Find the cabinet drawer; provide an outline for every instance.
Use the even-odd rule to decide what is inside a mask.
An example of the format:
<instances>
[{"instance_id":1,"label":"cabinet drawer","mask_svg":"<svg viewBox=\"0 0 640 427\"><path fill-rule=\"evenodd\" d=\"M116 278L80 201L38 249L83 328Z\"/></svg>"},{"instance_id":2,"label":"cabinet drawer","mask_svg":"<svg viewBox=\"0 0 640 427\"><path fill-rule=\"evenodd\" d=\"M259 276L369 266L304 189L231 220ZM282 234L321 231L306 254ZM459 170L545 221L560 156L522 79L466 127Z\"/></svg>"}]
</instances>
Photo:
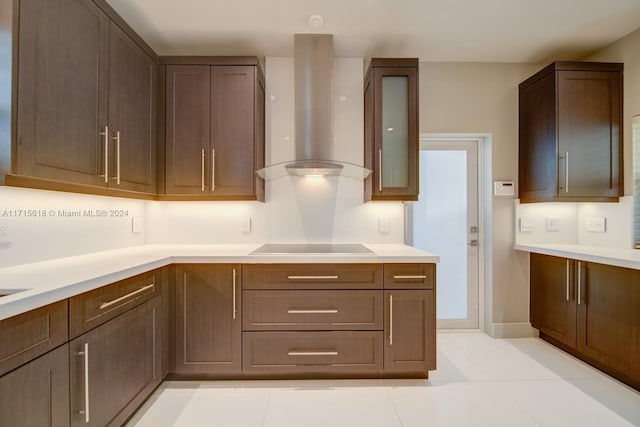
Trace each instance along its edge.
<instances>
[{"instance_id":1,"label":"cabinet drawer","mask_svg":"<svg viewBox=\"0 0 640 427\"><path fill-rule=\"evenodd\" d=\"M243 330L382 330L382 290L326 291L306 290L308 291L244 291L243 324Z\"/></svg>"},{"instance_id":2,"label":"cabinet drawer","mask_svg":"<svg viewBox=\"0 0 640 427\"><path fill-rule=\"evenodd\" d=\"M382 289L382 264L251 264L243 265L243 289Z\"/></svg>"},{"instance_id":3,"label":"cabinet drawer","mask_svg":"<svg viewBox=\"0 0 640 427\"><path fill-rule=\"evenodd\" d=\"M371 373L382 371L382 364L383 344L381 331L337 331L333 332L243 332L243 370L248 373L279 375L288 373L323 374Z\"/></svg>"},{"instance_id":4,"label":"cabinet drawer","mask_svg":"<svg viewBox=\"0 0 640 427\"><path fill-rule=\"evenodd\" d=\"M435 282L435 277L436 273L435 264L431 263L413 263L407 264L397 263L391 264L384 264L384 289L433 289Z\"/></svg>"},{"instance_id":5,"label":"cabinet drawer","mask_svg":"<svg viewBox=\"0 0 640 427\"><path fill-rule=\"evenodd\" d=\"M5 373L37 357L67 341L68 335L67 321L68 311L67 301L63 300L28 312L5 319L0 321L0 375Z\"/></svg>"},{"instance_id":6,"label":"cabinet drawer","mask_svg":"<svg viewBox=\"0 0 640 427\"><path fill-rule=\"evenodd\" d=\"M162 279L161 270L154 270L79 295L71 298L69 308L70 315L69 324L69 332L70 338L74 338L83 333L107 321L132 308L161 294L162 286Z\"/></svg>"}]
</instances>

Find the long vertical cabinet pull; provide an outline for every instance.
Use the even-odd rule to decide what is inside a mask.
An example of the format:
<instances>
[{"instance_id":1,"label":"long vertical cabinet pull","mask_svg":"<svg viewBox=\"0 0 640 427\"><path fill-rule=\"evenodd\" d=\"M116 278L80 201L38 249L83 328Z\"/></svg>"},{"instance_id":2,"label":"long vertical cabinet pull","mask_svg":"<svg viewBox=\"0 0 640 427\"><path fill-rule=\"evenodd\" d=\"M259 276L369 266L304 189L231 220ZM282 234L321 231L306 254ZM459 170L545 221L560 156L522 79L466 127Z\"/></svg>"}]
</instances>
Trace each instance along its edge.
<instances>
[{"instance_id":1,"label":"long vertical cabinet pull","mask_svg":"<svg viewBox=\"0 0 640 427\"><path fill-rule=\"evenodd\" d=\"M379 188L379 192L382 192L382 181L383 183L382 174L382 167L383 163L382 154L382 149L379 149L379 183L378 181Z\"/></svg>"},{"instance_id":2,"label":"long vertical cabinet pull","mask_svg":"<svg viewBox=\"0 0 640 427\"><path fill-rule=\"evenodd\" d=\"M569 151L565 152L565 193L569 192Z\"/></svg>"},{"instance_id":3,"label":"long vertical cabinet pull","mask_svg":"<svg viewBox=\"0 0 640 427\"><path fill-rule=\"evenodd\" d=\"M100 177L104 176L104 182L108 184L109 170L108 172L109 144L109 127L105 125L104 132L101 132L101 136L104 136L104 175L99 175Z\"/></svg>"},{"instance_id":4,"label":"long vertical cabinet pull","mask_svg":"<svg viewBox=\"0 0 640 427\"><path fill-rule=\"evenodd\" d=\"M120 186L120 175L121 177L120 168L121 163L120 156L120 131L116 131L116 136L112 138L116 143L116 176L113 178L116 180L116 184Z\"/></svg>"},{"instance_id":5,"label":"long vertical cabinet pull","mask_svg":"<svg viewBox=\"0 0 640 427\"><path fill-rule=\"evenodd\" d=\"M212 149L211 158L212 158L211 163L211 192L215 192L215 149Z\"/></svg>"},{"instance_id":6,"label":"long vertical cabinet pull","mask_svg":"<svg viewBox=\"0 0 640 427\"><path fill-rule=\"evenodd\" d=\"M392 295L389 295L389 345L392 346L393 344L393 299Z\"/></svg>"},{"instance_id":7,"label":"long vertical cabinet pull","mask_svg":"<svg viewBox=\"0 0 640 427\"><path fill-rule=\"evenodd\" d=\"M83 351L78 352L78 356L83 356L84 360L84 410L79 411L79 414L84 414L85 418L85 423L89 424L90 420L89 397L89 343L84 343L83 347Z\"/></svg>"},{"instance_id":8,"label":"long vertical cabinet pull","mask_svg":"<svg viewBox=\"0 0 640 427\"><path fill-rule=\"evenodd\" d=\"M567 258L566 263L566 301L569 301L570 299L570 293L569 289L570 285L570 262Z\"/></svg>"},{"instance_id":9,"label":"long vertical cabinet pull","mask_svg":"<svg viewBox=\"0 0 640 427\"><path fill-rule=\"evenodd\" d=\"M233 318L235 321L237 313L236 302L236 269L234 268L233 267L232 282L233 287L232 292L233 312Z\"/></svg>"},{"instance_id":10,"label":"long vertical cabinet pull","mask_svg":"<svg viewBox=\"0 0 640 427\"><path fill-rule=\"evenodd\" d=\"M581 303L581 263L579 260L577 263L577 302L579 306Z\"/></svg>"},{"instance_id":11,"label":"long vertical cabinet pull","mask_svg":"<svg viewBox=\"0 0 640 427\"><path fill-rule=\"evenodd\" d=\"M206 149L202 148L201 153L201 191L205 192L205 150Z\"/></svg>"}]
</instances>

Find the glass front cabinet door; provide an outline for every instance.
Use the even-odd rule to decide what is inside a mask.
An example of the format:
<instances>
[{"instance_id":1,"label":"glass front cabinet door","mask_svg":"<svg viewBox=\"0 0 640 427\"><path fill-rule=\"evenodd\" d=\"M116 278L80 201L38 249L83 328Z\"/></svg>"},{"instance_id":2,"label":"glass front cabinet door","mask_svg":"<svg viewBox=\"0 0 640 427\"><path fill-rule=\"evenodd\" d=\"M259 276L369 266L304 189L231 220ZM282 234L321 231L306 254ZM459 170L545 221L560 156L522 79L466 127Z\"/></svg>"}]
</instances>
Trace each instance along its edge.
<instances>
[{"instance_id":1,"label":"glass front cabinet door","mask_svg":"<svg viewBox=\"0 0 640 427\"><path fill-rule=\"evenodd\" d=\"M373 58L366 73L364 89L365 119L365 166L374 172L365 180L365 201L376 200L400 200L415 201L418 197L418 60L399 58Z\"/></svg>"}]
</instances>

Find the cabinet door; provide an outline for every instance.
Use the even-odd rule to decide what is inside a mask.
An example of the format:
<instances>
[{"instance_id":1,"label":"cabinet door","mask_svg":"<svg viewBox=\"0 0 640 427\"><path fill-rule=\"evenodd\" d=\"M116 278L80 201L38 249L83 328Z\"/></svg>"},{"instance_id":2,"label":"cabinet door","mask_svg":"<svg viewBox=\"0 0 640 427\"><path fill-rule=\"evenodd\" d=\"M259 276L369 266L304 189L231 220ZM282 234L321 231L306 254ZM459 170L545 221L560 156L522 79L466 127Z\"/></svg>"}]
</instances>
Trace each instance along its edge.
<instances>
[{"instance_id":1,"label":"cabinet door","mask_svg":"<svg viewBox=\"0 0 640 427\"><path fill-rule=\"evenodd\" d=\"M161 297L157 297L92 330L70 342L70 396L71 424L95 426L121 425L144 400L162 380L160 373L161 335Z\"/></svg>"},{"instance_id":2,"label":"cabinet door","mask_svg":"<svg viewBox=\"0 0 640 427\"><path fill-rule=\"evenodd\" d=\"M156 184L156 124L157 66L151 58L123 31L113 22L110 27L109 62L109 126L111 142L110 178L109 185L121 189L155 194Z\"/></svg>"},{"instance_id":3,"label":"cabinet door","mask_svg":"<svg viewBox=\"0 0 640 427\"><path fill-rule=\"evenodd\" d=\"M256 180L254 155L256 145L255 136L255 117L256 67L250 66L213 66L211 73L211 136L210 187L212 196L226 196L249 197L256 194L254 186Z\"/></svg>"},{"instance_id":4,"label":"cabinet door","mask_svg":"<svg viewBox=\"0 0 640 427\"><path fill-rule=\"evenodd\" d=\"M384 312L385 322L384 371L389 372L400 371L405 374L414 373L425 373L436 368L435 298L433 290L395 290L384 292L385 304Z\"/></svg>"},{"instance_id":5,"label":"cabinet door","mask_svg":"<svg viewBox=\"0 0 640 427\"><path fill-rule=\"evenodd\" d=\"M640 360L638 356L640 352L640 287L640 271L598 264L580 262L580 290L578 300L578 351L605 369L614 371L627 377L635 377L635 383L640 385Z\"/></svg>"},{"instance_id":6,"label":"cabinet door","mask_svg":"<svg viewBox=\"0 0 640 427\"><path fill-rule=\"evenodd\" d=\"M174 65L176 66L166 66L166 194L183 194L202 195L209 194L208 166L210 153L210 66L201 66Z\"/></svg>"},{"instance_id":7,"label":"cabinet door","mask_svg":"<svg viewBox=\"0 0 640 427\"><path fill-rule=\"evenodd\" d=\"M104 186L104 140L101 134L107 122L107 79L108 35L109 19L93 2L82 0L64 0L43 2L39 0L21 0L20 5L19 42L18 61L17 154L15 169L17 174L69 182Z\"/></svg>"},{"instance_id":8,"label":"cabinet door","mask_svg":"<svg viewBox=\"0 0 640 427\"><path fill-rule=\"evenodd\" d=\"M179 373L239 373L241 369L241 266L228 264L180 265L176 267L175 332L174 364L172 372Z\"/></svg>"},{"instance_id":9,"label":"cabinet door","mask_svg":"<svg viewBox=\"0 0 640 427\"><path fill-rule=\"evenodd\" d=\"M531 254L531 261L530 274L532 325L542 333L568 346L575 348L576 342L576 307L574 279L575 267L575 261L557 257L535 254Z\"/></svg>"},{"instance_id":10,"label":"cabinet door","mask_svg":"<svg viewBox=\"0 0 640 427\"><path fill-rule=\"evenodd\" d=\"M556 136L555 73L549 73L548 75L525 87L520 86L519 95L519 195L522 200L537 199L550 199L557 194L557 167Z\"/></svg>"},{"instance_id":11,"label":"cabinet door","mask_svg":"<svg viewBox=\"0 0 640 427\"><path fill-rule=\"evenodd\" d=\"M559 71L558 76L558 152L559 156L558 175L558 196L577 197L619 197L621 186L620 168L621 96L621 72Z\"/></svg>"},{"instance_id":12,"label":"cabinet door","mask_svg":"<svg viewBox=\"0 0 640 427\"><path fill-rule=\"evenodd\" d=\"M69 366L68 362L69 346L65 344L0 378L0 419L3 426L41 426L64 427L69 425Z\"/></svg>"},{"instance_id":13,"label":"cabinet door","mask_svg":"<svg viewBox=\"0 0 640 427\"><path fill-rule=\"evenodd\" d=\"M390 67L373 68L374 100L374 142L373 196L373 200L417 200L418 194L418 169L417 165L418 135L418 97L417 93L418 89L417 68L403 67L396 68Z\"/></svg>"}]
</instances>

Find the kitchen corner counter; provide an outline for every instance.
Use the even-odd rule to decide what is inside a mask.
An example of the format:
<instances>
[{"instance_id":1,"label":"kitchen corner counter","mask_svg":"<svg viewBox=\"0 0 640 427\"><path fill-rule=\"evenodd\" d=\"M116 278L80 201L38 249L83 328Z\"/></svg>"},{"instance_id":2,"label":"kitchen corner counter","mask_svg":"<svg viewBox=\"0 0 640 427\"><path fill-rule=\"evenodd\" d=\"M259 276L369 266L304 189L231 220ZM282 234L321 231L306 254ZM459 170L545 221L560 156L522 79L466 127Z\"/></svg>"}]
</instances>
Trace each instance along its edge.
<instances>
[{"instance_id":1,"label":"kitchen corner counter","mask_svg":"<svg viewBox=\"0 0 640 427\"><path fill-rule=\"evenodd\" d=\"M581 261L591 262L633 269L640 270L640 250L628 249L619 249L602 247L579 245L557 244L543 244L539 245L529 244L516 244L514 248L517 250L534 253L569 258Z\"/></svg>"},{"instance_id":2,"label":"kitchen corner counter","mask_svg":"<svg viewBox=\"0 0 640 427\"><path fill-rule=\"evenodd\" d=\"M300 254L250 255L252 251L258 248L261 244L200 245L145 245L69 257L22 265L0 268L0 294L10 294L0 298L0 320L136 275L175 263L381 263L438 263L440 256L401 244L364 244L375 254Z\"/></svg>"}]
</instances>

